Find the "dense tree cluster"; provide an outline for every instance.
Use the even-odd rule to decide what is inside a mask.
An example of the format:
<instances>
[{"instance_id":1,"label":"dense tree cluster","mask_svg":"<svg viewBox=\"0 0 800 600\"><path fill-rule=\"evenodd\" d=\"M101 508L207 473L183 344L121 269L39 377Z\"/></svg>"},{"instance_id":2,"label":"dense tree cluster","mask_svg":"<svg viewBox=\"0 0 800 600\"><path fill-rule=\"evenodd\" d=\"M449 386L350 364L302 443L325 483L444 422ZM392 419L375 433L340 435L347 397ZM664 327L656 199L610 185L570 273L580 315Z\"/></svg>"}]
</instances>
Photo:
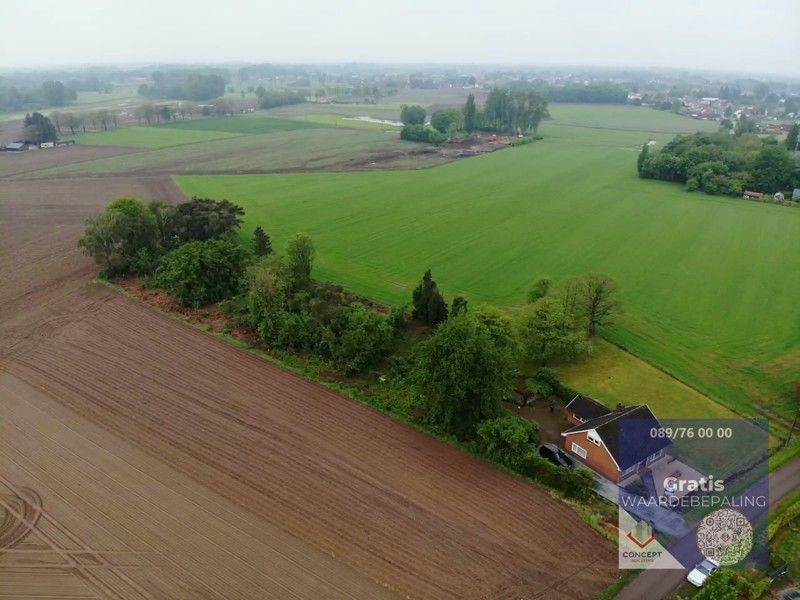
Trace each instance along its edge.
<instances>
[{"instance_id":1,"label":"dense tree cluster","mask_svg":"<svg viewBox=\"0 0 800 600\"><path fill-rule=\"evenodd\" d=\"M443 143L446 139L445 133L447 126L443 132L440 128L444 123L443 119L448 119L443 115L437 118L435 114L432 120L432 126L426 125L427 112L422 106L416 105L404 105L401 106L401 121L404 125L400 134L400 138L404 140L424 143L437 144Z\"/></svg>"},{"instance_id":2,"label":"dense tree cluster","mask_svg":"<svg viewBox=\"0 0 800 600\"><path fill-rule=\"evenodd\" d=\"M654 150L648 144L644 146L638 158L637 169L640 177L687 183L688 190L698 190L713 194L737 196L742 194L743 190L752 190L770 194L800 186L800 161L782 144L776 143L774 139L763 139L755 135L746 134L739 136L721 132L714 134L699 133L688 135L679 135L659 150Z\"/></svg>"},{"instance_id":3,"label":"dense tree cluster","mask_svg":"<svg viewBox=\"0 0 800 600\"><path fill-rule=\"evenodd\" d=\"M333 284L315 282L310 277L313 264L314 246L307 234L299 234L290 240L284 257L273 255L251 267L248 276L247 309L246 319L255 330L263 342L271 347L297 350L328 359L341 371L348 374L362 372L384 358L391 348L395 333L389 318L359 303L341 287Z\"/></svg>"},{"instance_id":4,"label":"dense tree cluster","mask_svg":"<svg viewBox=\"0 0 800 600\"><path fill-rule=\"evenodd\" d=\"M46 80L40 86L24 85L15 85L0 76L0 112L12 112L33 109L38 109L63 106L69 104L77 98L77 89L58 80Z\"/></svg>"},{"instance_id":5,"label":"dense tree cluster","mask_svg":"<svg viewBox=\"0 0 800 600\"><path fill-rule=\"evenodd\" d=\"M483 421L497 417L501 414L500 403L513 384L515 369L515 358L508 348L494 339L488 327L473 316L463 314L446 321L437 327L432 336L421 345L418 356L418 362L414 375L414 387L423 400L428 421L461 438L468 438L474 436L477 425Z\"/></svg>"},{"instance_id":6,"label":"dense tree cluster","mask_svg":"<svg viewBox=\"0 0 800 600\"><path fill-rule=\"evenodd\" d=\"M422 106L416 105L409 105L403 104L401 107L401 122L405 125L424 125L426 120L427 115L426 111Z\"/></svg>"},{"instance_id":7,"label":"dense tree cluster","mask_svg":"<svg viewBox=\"0 0 800 600\"><path fill-rule=\"evenodd\" d=\"M619 309L618 293L614 281L605 275L590 274L582 277L570 277L553 286L546 278L536 281L528 295L529 303L521 313L517 326L520 344L527 359L539 363L576 360L589 354L592 350L590 339L598 333L601 327L609 324Z\"/></svg>"},{"instance_id":8,"label":"dense tree cluster","mask_svg":"<svg viewBox=\"0 0 800 600\"><path fill-rule=\"evenodd\" d=\"M55 127L49 118L38 112L34 112L25 116L23 124L24 125L23 134L25 140L36 143L47 142L53 141L57 139L57 132Z\"/></svg>"},{"instance_id":9,"label":"dense tree cluster","mask_svg":"<svg viewBox=\"0 0 800 600\"><path fill-rule=\"evenodd\" d=\"M522 133L528 135L535 135L542 120L548 116L547 102L537 91L514 91L506 89L494 88L489 94L483 109L478 116L478 123L480 129L502 133Z\"/></svg>"},{"instance_id":10,"label":"dense tree cluster","mask_svg":"<svg viewBox=\"0 0 800 600\"><path fill-rule=\"evenodd\" d=\"M244 249L235 241L218 238L201 241L190 241L167 253L160 261L151 280L150 285L166 290L189 306L199 306L219 301L236 295L239 291L247 259Z\"/></svg>"},{"instance_id":11,"label":"dense tree cluster","mask_svg":"<svg viewBox=\"0 0 800 600\"><path fill-rule=\"evenodd\" d=\"M179 69L170 71L157 71L152 74L153 84L142 84L138 91L139 95L155 99L183 99L197 101L207 101L223 95L225 91L225 77L220 73Z\"/></svg>"},{"instance_id":12,"label":"dense tree cluster","mask_svg":"<svg viewBox=\"0 0 800 600\"><path fill-rule=\"evenodd\" d=\"M439 110L431 116L431 126L442 134L447 134L452 135L464 129L464 111L457 108Z\"/></svg>"},{"instance_id":13,"label":"dense tree cluster","mask_svg":"<svg viewBox=\"0 0 800 600\"><path fill-rule=\"evenodd\" d=\"M194 197L191 201L177 205L154 201L146 205L139 200L131 198L122 198L111 203L104 212L88 220L84 236L79 241L79 245L103 267L108 276L131 274L148 275L155 269L164 256L186 243L197 241L202 242L218 239L234 241L243 215L243 209L226 200L219 201Z\"/></svg>"},{"instance_id":14,"label":"dense tree cluster","mask_svg":"<svg viewBox=\"0 0 800 600\"><path fill-rule=\"evenodd\" d=\"M479 110L471 93L462 109L453 108L436 111L431 117L430 126L425 124L426 112L423 107L416 105L402 105L401 110L401 119L404 125L401 134L401 139L427 143L440 144L462 132L470 134L478 130L507 134L522 134L535 137L541 121L549 116L546 99L536 91L493 88L489 94L483 108Z\"/></svg>"}]
</instances>

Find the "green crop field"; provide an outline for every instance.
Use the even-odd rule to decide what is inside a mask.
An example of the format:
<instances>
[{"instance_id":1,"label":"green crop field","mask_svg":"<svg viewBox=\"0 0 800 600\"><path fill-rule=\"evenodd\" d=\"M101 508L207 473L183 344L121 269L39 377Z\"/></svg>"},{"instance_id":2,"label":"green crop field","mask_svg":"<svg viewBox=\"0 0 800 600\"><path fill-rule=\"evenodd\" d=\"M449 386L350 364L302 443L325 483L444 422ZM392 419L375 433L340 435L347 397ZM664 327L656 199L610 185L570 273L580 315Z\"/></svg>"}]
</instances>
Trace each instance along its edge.
<instances>
[{"instance_id":1,"label":"green crop field","mask_svg":"<svg viewBox=\"0 0 800 600\"><path fill-rule=\"evenodd\" d=\"M239 134L260 134L318 127L322 125L304 121L279 118L247 116L232 116L228 117L216 117L169 121L156 126L165 129L224 132Z\"/></svg>"},{"instance_id":2,"label":"green crop field","mask_svg":"<svg viewBox=\"0 0 800 600\"><path fill-rule=\"evenodd\" d=\"M713 125L647 109L553 106L556 121L543 125L544 140L533 144L419 171L176 177L185 193L230 199L243 205L248 213L243 234L248 237L256 225L264 225L279 247L298 230L311 233L318 247L317 275L343 284L370 297L396 304L405 303L423 271L429 266L448 297L463 293L474 304L520 305L530 282L543 274L555 278L594 271L607 273L619 281L625 308L607 338L734 409L751 414L761 409L789 418L788 386L800 366L800 277L800 210L685 192L681 185L637 179L634 164L640 145L650 138L664 144L672 132ZM631 111L631 124L624 131L610 128L624 112Z\"/></svg>"},{"instance_id":3,"label":"green crop field","mask_svg":"<svg viewBox=\"0 0 800 600\"><path fill-rule=\"evenodd\" d=\"M79 144L124 146L148 148L161 148L201 142L233 136L238 134L221 131L201 131L178 129L170 129L155 127L142 127L134 126L95 132L79 133L73 137Z\"/></svg>"},{"instance_id":4,"label":"green crop field","mask_svg":"<svg viewBox=\"0 0 800 600\"><path fill-rule=\"evenodd\" d=\"M713 131L717 128L716 123L693 119L668 112L660 111L645 107L633 107L617 105L560 104L551 104L548 109L553 119L546 122L546 126L567 126L661 133L689 133L702 130Z\"/></svg>"}]
</instances>

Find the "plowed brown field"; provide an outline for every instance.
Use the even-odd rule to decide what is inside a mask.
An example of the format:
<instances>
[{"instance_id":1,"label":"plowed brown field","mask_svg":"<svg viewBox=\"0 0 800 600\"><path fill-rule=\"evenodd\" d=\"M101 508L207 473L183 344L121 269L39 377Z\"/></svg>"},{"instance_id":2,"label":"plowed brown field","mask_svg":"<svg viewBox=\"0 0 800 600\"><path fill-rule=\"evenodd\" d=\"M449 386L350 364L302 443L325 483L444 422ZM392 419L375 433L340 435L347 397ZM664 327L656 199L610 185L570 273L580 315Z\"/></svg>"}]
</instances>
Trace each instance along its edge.
<instances>
[{"instance_id":1,"label":"plowed brown field","mask_svg":"<svg viewBox=\"0 0 800 600\"><path fill-rule=\"evenodd\" d=\"M0 543L0 598L298 598L592 599L614 576L614 547L582 522L573 511L540 490L387 417L90 282L96 268L75 247L85 218L119 195L177 198L179 193L168 179L105 179L0 182Z\"/></svg>"}]
</instances>

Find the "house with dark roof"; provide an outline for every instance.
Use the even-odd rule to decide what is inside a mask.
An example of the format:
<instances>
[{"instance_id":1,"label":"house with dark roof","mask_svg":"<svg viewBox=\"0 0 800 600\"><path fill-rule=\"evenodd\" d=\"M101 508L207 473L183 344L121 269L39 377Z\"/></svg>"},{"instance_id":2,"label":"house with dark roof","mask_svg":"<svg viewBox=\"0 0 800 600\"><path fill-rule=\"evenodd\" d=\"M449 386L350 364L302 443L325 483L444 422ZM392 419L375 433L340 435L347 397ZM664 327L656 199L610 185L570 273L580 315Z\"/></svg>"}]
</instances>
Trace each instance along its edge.
<instances>
[{"instance_id":1,"label":"house with dark roof","mask_svg":"<svg viewBox=\"0 0 800 600\"><path fill-rule=\"evenodd\" d=\"M590 420L603 416L609 413L609 408L603 404L587 396L578 394L566 405L567 419L574 425L578 425Z\"/></svg>"},{"instance_id":2,"label":"house with dark roof","mask_svg":"<svg viewBox=\"0 0 800 600\"><path fill-rule=\"evenodd\" d=\"M672 443L667 436L661 437L657 434L663 427L647 405L643 405L612 410L592 399L578 395L566 406L570 421L576 424L561 434L564 439L564 448L571 455L609 480L618 483L634 475L644 472L657 462L667 457L666 448Z\"/></svg>"}]
</instances>

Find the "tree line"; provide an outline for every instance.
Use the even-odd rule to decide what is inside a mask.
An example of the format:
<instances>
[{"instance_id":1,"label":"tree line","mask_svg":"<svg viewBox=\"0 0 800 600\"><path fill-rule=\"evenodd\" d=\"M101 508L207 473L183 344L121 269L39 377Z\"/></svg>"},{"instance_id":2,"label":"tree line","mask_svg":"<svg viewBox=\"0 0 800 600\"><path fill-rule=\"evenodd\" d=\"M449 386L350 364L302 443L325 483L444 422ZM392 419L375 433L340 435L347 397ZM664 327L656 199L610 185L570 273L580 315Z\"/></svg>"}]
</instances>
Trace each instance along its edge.
<instances>
[{"instance_id":1,"label":"tree line","mask_svg":"<svg viewBox=\"0 0 800 600\"><path fill-rule=\"evenodd\" d=\"M12 112L25 110L64 106L77 99L77 88L66 85L61 81L55 80L49 80L36 87L21 87L7 83L0 77L0 112Z\"/></svg>"},{"instance_id":2,"label":"tree line","mask_svg":"<svg viewBox=\"0 0 800 600\"><path fill-rule=\"evenodd\" d=\"M306 95L300 92L296 92L280 90L272 90L268 91L260 85L254 90L258 99L260 108L265 109L274 108L287 105L300 104L306 102Z\"/></svg>"},{"instance_id":3,"label":"tree line","mask_svg":"<svg viewBox=\"0 0 800 600\"><path fill-rule=\"evenodd\" d=\"M233 203L198 197L177 205L124 198L111 203L104 212L88 220L79 245L102 266L105 276L139 275L147 286L165 290L188 307L221 302L229 316L231 326L249 328L272 351L301 353L345 375L369 378L374 369L381 370L386 406L437 434L453 438L486 457L573 498L587 498L592 491L593 475L583 470L565 471L538 457L538 424L504 411L502 403L515 388L521 369L535 369L526 382L526 393L540 397L569 395L548 365L580 359L591 351L593 336L610 323L619 306L615 282L601 274L573 277L556 282L543 277L533 282L526 305L514 319L491 307L472 308L462 295L448 303L429 269L412 292L410 306L385 310L333 283L314 280L312 274L317 251L311 237L301 233L290 238L282 254L275 251L270 237L263 227L256 227L248 244L241 244L240 228L245 211Z\"/></svg>"},{"instance_id":4,"label":"tree line","mask_svg":"<svg viewBox=\"0 0 800 600\"><path fill-rule=\"evenodd\" d=\"M637 159L637 170L640 177L685 183L689 191L697 190L712 194L740 196L746 189L770 194L788 191L800 186L800 162L797 155L773 138L763 138L751 133L732 135L726 131L715 133L699 133L677 136L660 150L652 148L649 144L644 145Z\"/></svg>"}]
</instances>

